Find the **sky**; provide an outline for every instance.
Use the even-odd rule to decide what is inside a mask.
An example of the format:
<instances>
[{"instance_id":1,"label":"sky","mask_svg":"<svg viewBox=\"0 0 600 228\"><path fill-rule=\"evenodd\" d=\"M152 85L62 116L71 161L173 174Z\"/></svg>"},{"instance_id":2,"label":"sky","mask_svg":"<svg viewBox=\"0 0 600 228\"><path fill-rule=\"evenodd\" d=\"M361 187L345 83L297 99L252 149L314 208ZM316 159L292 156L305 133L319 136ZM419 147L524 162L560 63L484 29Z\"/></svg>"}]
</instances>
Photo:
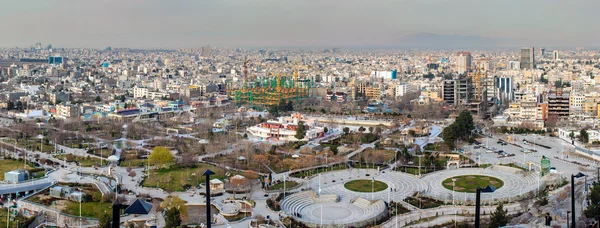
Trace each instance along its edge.
<instances>
[{"instance_id":1,"label":"sky","mask_svg":"<svg viewBox=\"0 0 600 228\"><path fill-rule=\"evenodd\" d=\"M406 44L406 37L424 33L446 35L454 37L471 36L483 38L511 40L514 45L547 46L597 46L600 36L599 22L600 14L593 12L600 8L600 0L26 0L1 0L0 5L0 47L29 47L38 42L59 47L103 48L107 46L137 48L188 48L205 46L250 47L392 47Z\"/></svg>"}]
</instances>

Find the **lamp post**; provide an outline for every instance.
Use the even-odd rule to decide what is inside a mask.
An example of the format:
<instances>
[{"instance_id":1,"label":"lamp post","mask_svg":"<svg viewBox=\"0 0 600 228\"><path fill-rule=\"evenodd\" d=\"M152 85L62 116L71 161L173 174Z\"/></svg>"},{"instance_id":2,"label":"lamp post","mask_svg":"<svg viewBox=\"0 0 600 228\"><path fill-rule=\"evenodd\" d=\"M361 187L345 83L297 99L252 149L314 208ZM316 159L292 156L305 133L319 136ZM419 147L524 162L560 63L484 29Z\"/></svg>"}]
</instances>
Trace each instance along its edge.
<instances>
[{"instance_id":1,"label":"lamp post","mask_svg":"<svg viewBox=\"0 0 600 228\"><path fill-rule=\"evenodd\" d=\"M208 169L202 174L206 177L205 181L206 195L206 202L207 224L207 228L211 228L212 223L211 218L211 213L210 194L210 178L209 180L210 175L214 175L215 173L212 171Z\"/></svg>"},{"instance_id":2,"label":"lamp post","mask_svg":"<svg viewBox=\"0 0 600 228\"><path fill-rule=\"evenodd\" d=\"M569 215L570 211L567 211L567 228L569 228Z\"/></svg>"},{"instance_id":3,"label":"lamp post","mask_svg":"<svg viewBox=\"0 0 600 228\"><path fill-rule=\"evenodd\" d=\"M576 226L576 222L575 201L575 178L579 178L584 176L586 175L580 172L579 173L571 175L571 209L572 214L571 221L572 227L575 228Z\"/></svg>"},{"instance_id":4,"label":"lamp post","mask_svg":"<svg viewBox=\"0 0 600 228\"><path fill-rule=\"evenodd\" d=\"M497 189L496 188L492 186L488 186L484 188L477 187L476 192L476 207L475 214L476 212L475 219L475 228L480 228L480 202L481 194L482 192L487 193L493 192Z\"/></svg>"},{"instance_id":5,"label":"lamp post","mask_svg":"<svg viewBox=\"0 0 600 228\"><path fill-rule=\"evenodd\" d=\"M374 176L372 179L372 200L374 200Z\"/></svg>"},{"instance_id":6,"label":"lamp post","mask_svg":"<svg viewBox=\"0 0 600 228\"><path fill-rule=\"evenodd\" d=\"M455 183L456 179L454 178L452 178L453 185L452 192L453 190L452 197L452 204L454 208L455 206ZM455 227L457 227L456 224L457 211L455 209L455 214L454 219Z\"/></svg>"}]
</instances>

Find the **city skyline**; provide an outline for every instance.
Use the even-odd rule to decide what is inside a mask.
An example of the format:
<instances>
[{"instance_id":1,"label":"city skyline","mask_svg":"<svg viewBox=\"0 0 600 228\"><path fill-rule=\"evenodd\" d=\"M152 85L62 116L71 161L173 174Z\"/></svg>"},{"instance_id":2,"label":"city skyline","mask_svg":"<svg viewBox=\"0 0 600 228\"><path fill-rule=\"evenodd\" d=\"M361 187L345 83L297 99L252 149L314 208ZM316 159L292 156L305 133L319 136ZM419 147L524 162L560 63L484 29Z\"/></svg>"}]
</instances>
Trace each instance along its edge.
<instances>
[{"instance_id":1,"label":"city skyline","mask_svg":"<svg viewBox=\"0 0 600 228\"><path fill-rule=\"evenodd\" d=\"M183 48L210 45L214 46L259 47L362 47L391 48L401 47L462 48L487 46L492 47L547 46L597 46L595 42L600 36L600 32L593 30L594 22L599 17L591 10L600 6L598 1L586 0L572 2L535 0L524 2L514 0L498 2L494 1L444 0L416 1L313 1L212 1L193 2L173 1L76 1L57 0L51 1L5 2L1 4L6 13L0 14L0 26L5 31L0 39L0 47L28 47L37 42L50 43L57 47L80 47L101 48L106 46L140 48Z\"/></svg>"}]
</instances>

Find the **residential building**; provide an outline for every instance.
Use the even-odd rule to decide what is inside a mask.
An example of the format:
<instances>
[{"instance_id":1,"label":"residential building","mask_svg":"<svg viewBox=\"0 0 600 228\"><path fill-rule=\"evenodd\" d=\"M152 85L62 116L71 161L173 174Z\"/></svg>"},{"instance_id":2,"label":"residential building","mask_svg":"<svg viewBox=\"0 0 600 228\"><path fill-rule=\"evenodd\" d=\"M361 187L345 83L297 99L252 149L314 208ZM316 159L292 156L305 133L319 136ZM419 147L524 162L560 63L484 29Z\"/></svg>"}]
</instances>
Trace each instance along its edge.
<instances>
[{"instance_id":1,"label":"residential building","mask_svg":"<svg viewBox=\"0 0 600 228\"><path fill-rule=\"evenodd\" d=\"M80 115L80 109L78 105L71 104L69 103L64 103L66 104L62 104L56 105L56 113L59 117L68 118L75 117L79 117Z\"/></svg>"},{"instance_id":2,"label":"residential building","mask_svg":"<svg viewBox=\"0 0 600 228\"><path fill-rule=\"evenodd\" d=\"M471 71L472 59L471 53L469 52L458 52L457 63L457 73L461 75Z\"/></svg>"},{"instance_id":3,"label":"residential building","mask_svg":"<svg viewBox=\"0 0 600 228\"><path fill-rule=\"evenodd\" d=\"M548 116L555 116L559 119L565 119L569 117L569 94L567 93L562 93L561 91L557 91L548 95Z\"/></svg>"},{"instance_id":4,"label":"residential building","mask_svg":"<svg viewBox=\"0 0 600 228\"><path fill-rule=\"evenodd\" d=\"M527 47L521 49L520 64L520 68L522 69L526 69L531 70L535 69L535 54L534 47Z\"/></svg>"}]
</instances>

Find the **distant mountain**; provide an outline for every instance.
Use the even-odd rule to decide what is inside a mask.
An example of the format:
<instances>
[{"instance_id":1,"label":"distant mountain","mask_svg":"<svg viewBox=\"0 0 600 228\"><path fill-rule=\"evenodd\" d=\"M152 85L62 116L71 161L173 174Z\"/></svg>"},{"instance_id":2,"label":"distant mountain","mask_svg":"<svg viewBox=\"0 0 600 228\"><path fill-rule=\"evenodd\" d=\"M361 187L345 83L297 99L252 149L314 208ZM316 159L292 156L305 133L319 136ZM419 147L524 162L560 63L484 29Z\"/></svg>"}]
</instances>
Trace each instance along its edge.
<instances>
[{"instance_id":1,"label":"distant mountain","mask_svg":"<svg viewBox=\"0 0 600 228\"><path fill-rule=\"evenodd\" d=\"M397 43L394 46L405 48L485 48L508 47L519 46L517 40L511 39L504 39L465 35L451 35L428 33L418 33L405 36L399 39Z\"/></svg>"}]
</instances>

